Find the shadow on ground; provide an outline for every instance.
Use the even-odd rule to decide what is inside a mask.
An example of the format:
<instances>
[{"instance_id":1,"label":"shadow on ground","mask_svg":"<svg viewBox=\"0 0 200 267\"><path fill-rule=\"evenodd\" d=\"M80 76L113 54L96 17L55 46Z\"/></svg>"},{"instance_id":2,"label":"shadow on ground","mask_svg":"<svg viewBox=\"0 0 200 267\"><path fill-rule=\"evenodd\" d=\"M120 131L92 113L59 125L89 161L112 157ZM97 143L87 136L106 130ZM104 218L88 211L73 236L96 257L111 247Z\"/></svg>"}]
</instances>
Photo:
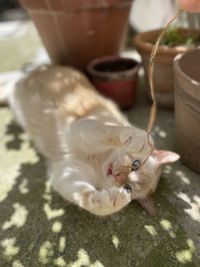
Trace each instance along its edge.
<instances>
[{"instance_id":1,"label":"shadow on ground","mask_svg":"<svg viewBox=\"0 0 200 267\"><path fill-rule=\"evenodd\" d=\"M5 267L11 266L16 267L67 266L74 267L79 266L104 267L131 267L135 266L146 267L200 266L199 244L200 226L199 204L200 194L200 177L190 171L179 162L172 167L167 166L164 172L155 197L157 205L157 216L153 219L134 202L117 214L103 218L96 217L63 200L60 196L52 191L46 179L46 168L44 160L38 156L22 132L13 122L11 114L7 108L2 108L0 114L2 119L0 123L1 137L0 146L3 159L0 167L0 171L3 177L0 181L0 266ZM173 122L171 113L160 112L159 118L161 126L154 133L160 147L164 146L173 147L170 135ZM143 122L138 119L135 113L128 113L129 118L141 126ZM166 140L164 134L160 131L167 133Z\"/></svg>"},{"instance_id":2,"label":"shadow on ground","mask_svg":"<svg viewBox=\"0 0 200 267\"><path fill-rule=\"evenodd\" d=\"M11 139L13 140L8 141L6 145L7 147L7 149L14 149L19 150L23 141L20 137L20 136L23 132L23 131L13 120L8 126L7 128L6 135L13 135L15 136Z\"/></svg>"}]
</instances>

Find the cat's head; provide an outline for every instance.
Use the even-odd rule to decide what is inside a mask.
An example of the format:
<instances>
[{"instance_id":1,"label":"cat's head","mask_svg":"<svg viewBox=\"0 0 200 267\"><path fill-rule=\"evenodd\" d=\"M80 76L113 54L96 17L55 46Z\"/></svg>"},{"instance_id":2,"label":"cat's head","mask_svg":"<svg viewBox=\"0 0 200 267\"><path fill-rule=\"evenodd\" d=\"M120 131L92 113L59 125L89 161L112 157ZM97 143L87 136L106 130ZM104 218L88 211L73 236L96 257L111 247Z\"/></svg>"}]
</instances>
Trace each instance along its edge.
<instances>
[{"instance_id":1,"label":"cat's head","mask_svg":"<svg viewBox=\"0 0 200 267\"><path fill-rule=\"evenodd\" d=\"M128 188L130 187L132 195L132 199L136 199L151 215L155 215L156 211L152 196L156 190L163 166L174 162L178 160L180 156L174 152L162 150L154 150L151 155L143 165L135 164L133 160L133 166L137 165L136 170L132 171L128 174L127 184L124 186Z\"/></svg>"},{"instance_id":2,"label":"cat's head","mask_svg":"<svg viewBox=\"0 0 200 267\"><path fill-rule=\"evenodd\" d=\"M136 200L152 215L156 214L155 206L152 199L152 195L155 191L161 174L162 167L166 164L173 163L179 159L179 155L175 153L170 151L160 150L152 150L152 142L150 139L150 147L147 139L147 143L143 144L146 148L142 150L137 150L140 152L133 153L133 149L130 144L125 147L116 149L113 150L110 157L106 164L107 168L106 170L106 174L112 186L123 187L130 191L132 195L132 199Z\"/></svg>"}]
</instances>

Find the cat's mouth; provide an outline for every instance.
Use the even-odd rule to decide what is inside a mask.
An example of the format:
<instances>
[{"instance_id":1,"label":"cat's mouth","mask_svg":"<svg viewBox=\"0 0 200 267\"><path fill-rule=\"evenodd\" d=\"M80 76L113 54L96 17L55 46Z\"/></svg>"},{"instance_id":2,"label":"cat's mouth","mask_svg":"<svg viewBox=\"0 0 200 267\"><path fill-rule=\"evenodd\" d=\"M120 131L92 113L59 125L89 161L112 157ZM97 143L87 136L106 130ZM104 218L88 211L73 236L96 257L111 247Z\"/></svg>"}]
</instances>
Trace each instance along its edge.
<instances>
[{"instance_id":1,"label":"cat's mouth","mask_svg":"<svg viewBox=\"0 0 200 267\"><path fill-rule=\"evenodd\" d=\"M107 172L107 176L109 176L113 175L113 164L109 164Z\"/></svg>"},{"instance_id":2,"label":"cat's mouth","mask_svg":"<svg viewBox=\"0 0 200 267\"><path fill-rule=\"evenodd\" d=\"M113 168L113 164L109 164L107 172L107 176L109 177L110 176L114 177L115 181L121 185L122 185L126 182L127 178L127 175L125 173L121 172L117 171L119 172L114 172Z\"/></svg>"}]
</instances>

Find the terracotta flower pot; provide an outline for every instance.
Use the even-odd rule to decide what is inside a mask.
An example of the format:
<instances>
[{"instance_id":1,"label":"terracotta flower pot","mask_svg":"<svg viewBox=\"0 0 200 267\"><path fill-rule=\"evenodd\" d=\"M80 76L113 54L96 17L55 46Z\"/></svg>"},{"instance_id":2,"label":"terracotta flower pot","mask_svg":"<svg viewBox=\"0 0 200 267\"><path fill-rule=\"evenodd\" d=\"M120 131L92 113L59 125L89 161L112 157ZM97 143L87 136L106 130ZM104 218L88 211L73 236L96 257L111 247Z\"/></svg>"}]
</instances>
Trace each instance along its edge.
<instances>
[{"instance_id":1,"label":"terracotta flower pot","mask_svg":"<svg viewBox=\"0 0 200 267\"><path fill-rule=\"evenodd\" d=\"M113 100L123 109L131 107L134 101L135 97L137 83L137 79L139 67L139 63L132 59L128 58L124 58L116 56L107 56L105 57L99 58L92 61L90 63L88 66L88 72L91 78L93 83L100 92L104 95Z\"/></svg>"},{"instance_id":2,"label":"terracotta flower pot","mask_svg":"<svg viewBox=\"0 0 200 267\"><path fill-rule=\"evenodd\" d=\"M189 46L177 46L173 47L165 46L160 46L157 53L155 63L154 82L157 100L159 106L166 108L174 108L174 83L173 62L174 58L176 55L189 49ZM146 78L147 81L148 73L147 74L148 69L150 56L153 46L153 44L156 40L161 31L162 30L156 30L140 33L135 37L134 42L138 51L141 55L144 67ZM180 29L181 34L188 37L192 34L193 35L199 35L199 30ZM149 88L148 80L147 85Z\"/></svg>"},{"instance_id":3,"label":"terracotta flower pot","mask_svg":"<svg viewBox=\"0 0 200 267\"><path fill-rule=\"evenodd\" d=\"M176 125L177 145L183 161L190 167L194 170L200 173L200 49L194 49L176 57L174 62L175 80L175 103Z\"/></svg>"},{"instance_id":4,"label":"terracotta flower pot","mask_svg":"<svg viewBox=\"0 0 200 267\"><path fill-rule=\"evenodd\" d=\"M97 57L103 56L107 54L118 54L122 47L126 32L128 23L128 18L132 0L47 0L20 0L23 7L27 9L35 24L50 57L53 62L59 64L67 64L84 70L90 60Z\"/></svg>"}]
</instances>

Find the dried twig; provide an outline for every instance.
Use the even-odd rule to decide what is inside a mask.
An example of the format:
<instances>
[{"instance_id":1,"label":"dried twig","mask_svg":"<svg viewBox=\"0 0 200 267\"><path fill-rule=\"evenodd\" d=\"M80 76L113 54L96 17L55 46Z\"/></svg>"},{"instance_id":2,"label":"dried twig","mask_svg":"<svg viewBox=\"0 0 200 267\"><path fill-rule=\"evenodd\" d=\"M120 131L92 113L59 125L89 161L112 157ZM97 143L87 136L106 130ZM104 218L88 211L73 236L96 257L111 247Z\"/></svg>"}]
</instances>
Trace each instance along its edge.
<instances>
[{"instance_id":1,"label":"dried twig","mask_svg":"<svg viewBox=\"0 0 200 267\"><path fill-rule=\"evenodd\" d=\"M148 122L147 133L150 134L154 125L156 117L157 111L157 104L155 95L154 82L153 84L154 74L154 64L157 51L159 47L160 42L164 35L168 29L171 23L181 14L183 10L179 10L175 16L169 21L163 29L158 37L156 42L153 48L151 53L149 66L148 73L150 89L152 99L153 103L151 107L149 120Z\"/></svg>"},{"instance_id":2,"label":"dried twig","mask_svg":"<svg viewBox=\"0 0 200 267\"><path fill-rule=\"evenodd\" d=\"M150 142L150 135L155 122L156 117L157 113L157 104L155 95L154 82L153 83L154 77L154 64L157 51L159 47L160 42L167 30L171 23L181 14L183 10L179 10L175 16L169 21L163 29L158 37L154 46L151 53L150 58L149 66L148 70L148 74L150 89L152 100L153 102L151 108L150 113L147 130L147 141L149 145L151 148L151 152L150 154L145 160L142 164L143 166L147 160L148 160L154 149L154 145ZM122 166L124 165L120 166L120 171L131 171L131 166Z\"/></svg>"}]
</instances>

